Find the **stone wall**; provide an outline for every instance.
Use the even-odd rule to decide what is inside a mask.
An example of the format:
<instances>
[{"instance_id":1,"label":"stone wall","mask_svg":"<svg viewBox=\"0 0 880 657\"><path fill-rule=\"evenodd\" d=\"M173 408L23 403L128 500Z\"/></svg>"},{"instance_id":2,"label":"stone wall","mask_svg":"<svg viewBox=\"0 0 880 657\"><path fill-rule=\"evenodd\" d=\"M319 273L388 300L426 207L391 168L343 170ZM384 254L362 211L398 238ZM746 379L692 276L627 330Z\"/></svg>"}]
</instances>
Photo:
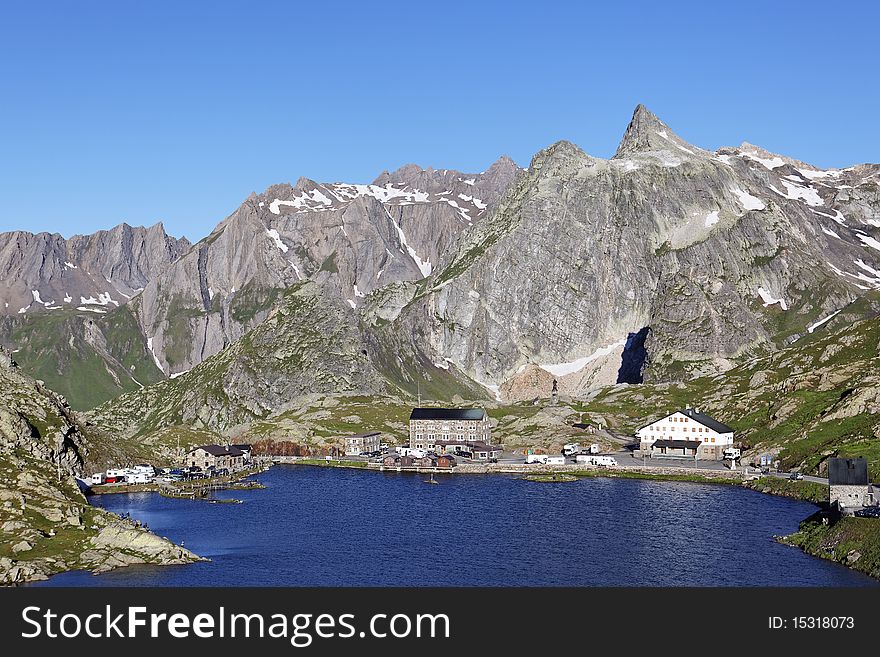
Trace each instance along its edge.
<instances>
[{"instance_id":1,"label":"stone wall","mask_svg":"<svg viewBox=\"0 0 880 657\"><path fill-rule=\"evenodd\" d=\"M840 507L860 507L868 504L868 485L832 485L830 488L830 502L833 506L836 502Z\"/></svg>"},{"instance_id":2,"label":"stone wall","mask_svg":"<svg viewBox=\"0 0 880 657\"><path fill-rule=\"evenodd\" d=\"M606 468L582 464L570 464L549 466L532 464L514 464L492 463L485 464L463 463L455 467L455 472L463 474L498 473L509 473L522 474L580 472L588 471L605 474L624 473L639 473L647 475L676 475L680 476L693 475L704 477L742 480L746 477L744 471L738 471L685 467L672 467L635 465L631 466Z\"/></svg>"}]
</instances>

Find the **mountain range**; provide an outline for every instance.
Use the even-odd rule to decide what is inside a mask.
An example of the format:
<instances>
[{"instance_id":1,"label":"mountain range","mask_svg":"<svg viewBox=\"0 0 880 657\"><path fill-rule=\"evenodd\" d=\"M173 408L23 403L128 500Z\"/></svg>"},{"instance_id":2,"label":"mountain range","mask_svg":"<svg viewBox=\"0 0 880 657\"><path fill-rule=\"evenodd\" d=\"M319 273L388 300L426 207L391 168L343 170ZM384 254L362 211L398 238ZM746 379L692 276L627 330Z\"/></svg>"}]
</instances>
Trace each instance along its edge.
<instances>
[{"instance_id":1,"label":"mountain range","mask_svg":"<svg viewBox=\"0 0 880 657\"><path fill-rule=\"evenodd\" d=\"M748 144L709 151L687 143L641 104L636 109L613 158L596 159L569 142L559 142L536 154L526 170L504 156L480 174L408 166L379 175L371 184L319 183L304 178L254 194L197 244L167 236L160 224L148 229L127 227L75 238L19 232L0 234L0 343L13 351L22 369L61 393L94 420L125 434L146 434L177 426L222 433L241 432L324 395L360 395L506 404L547 397L555 379L564 398L583 400L607 385L674 382L718 375L798 343L808 336L877 314L876 290L880 290L880 165L865 164L825 170Z\"/></svg>"}]
</instances>

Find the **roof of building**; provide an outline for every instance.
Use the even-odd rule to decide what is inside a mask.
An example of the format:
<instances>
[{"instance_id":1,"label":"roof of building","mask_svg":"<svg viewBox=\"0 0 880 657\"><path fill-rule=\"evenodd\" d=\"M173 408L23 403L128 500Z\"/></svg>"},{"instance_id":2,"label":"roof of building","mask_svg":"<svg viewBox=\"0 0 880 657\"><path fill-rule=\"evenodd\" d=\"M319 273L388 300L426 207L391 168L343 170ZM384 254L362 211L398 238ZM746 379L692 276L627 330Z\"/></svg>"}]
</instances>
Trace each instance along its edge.
<instances>
[{"instance_id":1,"label":"roof of building","mask_svg":"<svg viewBox=\"0 0 880 657\"><path fill-rule=\"evenodd\" d=\"M205 445L195 448L191 451L195 451L198 449L202 449L210 454L214 456L229 456L233 457L244 456L244 453L239 449L234 446L227 447L213 444L214 445Z\"/></svg>"},{"instance_id":2,"label":"roof of building","mask_svg":"<svg viewBox=\"0 0 880 657\"><path fill-rule=\"evenodd\" d=\"M410 420L483 420L486 415L486 411L481 408L460 409L448 408L414 408L411 414Z\"/></svg>"},{"instance_id":3,"label":"roof of building","mask_svg":"<svg viewBox=\"0 0 880 657\"><path fill-rule=\"evenodd\" d=\"M689 448L696 449L701 443L701 441L697 441L674 439L657 439L652 445L655 447L682 448Z\"/></svg>"},{"instance_id":4,"label":"roof of building","mask_svg":"<svg viewBox=\"0 0 880 657\"><path fill-rule=\"evenodd\" d=\"M374 432L369 432L354 434L350 434L345 436L346 439L364 438L377 436L381 435L381 432L376 431Z\"/></svg>"},{"instance_id":5,"label":"roof of building","mask_svg":"<svg viewBox=\"0 0 880 657\"><path fill-rule=\"evenodd\" d=\"M243 452L250 451L252 450L252 446L249 444L234 444L230 446Z\"/></svg>"},{"instance_id":6,"label":"roof of building","mask_svg":"<svg viewBox=\"0 0 880 657\"><path fill-rule=\"evenodd\" d=\"M700 413L697 409L689 409L687 408L679 411L681 413L711 429L719 433L731 433L735 432L732 428L716 420L710 416L704 413Z\"/></svg>"},{"instance_id":7,"label":"roof of building","mask_svg":"<svg viewBox=\"0 0 880 657\"><path fill-rule=\"evenodd\" d=\"M865 458L861 457L857 458L830 458L828 461L828 476L830 485L867 485L869 482L868 475L867 462Z\"/></svg>"}]
</instances>

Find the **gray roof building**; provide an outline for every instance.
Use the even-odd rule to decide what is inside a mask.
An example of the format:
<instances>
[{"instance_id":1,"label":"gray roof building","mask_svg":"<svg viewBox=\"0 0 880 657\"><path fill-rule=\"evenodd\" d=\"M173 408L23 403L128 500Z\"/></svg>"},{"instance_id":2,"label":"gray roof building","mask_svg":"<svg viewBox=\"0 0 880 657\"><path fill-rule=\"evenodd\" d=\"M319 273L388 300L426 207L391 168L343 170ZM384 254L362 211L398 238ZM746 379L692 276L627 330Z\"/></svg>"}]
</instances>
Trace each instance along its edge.
<instances>
[{"instance_id":1,"label":"gray roof building","mask_svg":"<svg viewBox=\"0 0 880 657\"><path fill-rule=\"evenodd\" d=\"M867 463L866 459L862 457L856 458L830 458L828 461L828 473L829 485L866 486L869 484L869 479Z\"/></svg>"},{"instance_id":2,"label":"gray roof building","mask_svg":"<svg viewBox=\"0 0 880 657\"><path fill-rule=\"evenodd\" d=\"M713 430L719 433L732 433L735 431L732 428L716 420L710 416L695 409L687 408L679 411L679 412Z\"/></svg>"},{"instance_id":3,"label":"gray roof building","mask_svg":"<svg viewBox=\"0 0 880 657\"><path fill-rule=\"evenodd\" d=\"M485 410L480 408L464 409L442 408L414 408L411 414L410 420L467 420L476 421L483 420L486 415Z\"/></svg>"}]
</instances>

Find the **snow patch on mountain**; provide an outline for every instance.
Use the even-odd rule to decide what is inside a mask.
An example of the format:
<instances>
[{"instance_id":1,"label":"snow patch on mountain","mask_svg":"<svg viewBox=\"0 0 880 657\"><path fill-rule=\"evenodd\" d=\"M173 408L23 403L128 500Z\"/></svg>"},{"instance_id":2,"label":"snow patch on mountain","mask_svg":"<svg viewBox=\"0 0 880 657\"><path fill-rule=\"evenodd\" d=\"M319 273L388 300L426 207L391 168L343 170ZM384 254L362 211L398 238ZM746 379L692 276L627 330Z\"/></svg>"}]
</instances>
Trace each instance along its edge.
<instances>
[{"instance_id":1,"label":"snow patch on mountain","mask_svg":"<svg viewBox=\"0 0 880 657\"><path fill-rule=\"evenodd\" d=\"M428 259L424 261L420 258L415 250L407 242L405 234L401 227L386 210L387 216L391 219L394 226L397 231L401 244L409 254L425 278L431 274L432 270L432 265Z\"/></svg>"},{"instance_id":2,"label":"snow patch on mountain","mask_svg":"<svg viewBox=\"0 0 880 657\"><path fill-rule=\"evenodd\" d=\"M274 243L278 249L284 253L287 253L289 249L287 245L283 243L277 230L275 229L267 229L266 233L268 236Z\"/></svg>"},{"instance_id":3,"label":"snow patch on mountain","mask_svg":"<svg viewBox=\"0 0 880 657\"><path fill-rule=\"evenodd\" d=\"M154 351L153 346L153 338L148 336L147 343L147 348L159 370L165 372L157 356Z\"/></svg>"},{"instance_id":4,"label":"snow patch on mountain","mask_svg":"<svg viewBox=\"0 0 880 657\"><path fill-rule=\"evenodd\" d=\"M880 241L877 240L863 233L859 232L857 235L864 245L880 251Z\"/></svg>"},{"instance_id":5,"label":"snow patch on mountain","mask_svg":"<svg viewBox=\"0 0 880 657\"><path fill-rule=\"evenodd\" d=\"M770 189L779 195L792 200L801 200L811 206L823 206L824 202L819 195L815 188L809 186L805 186L786 180L781 180L782 184L786 187L787 192L782 192L772 185L768 185Z\"/></svg>"},{"instance_id":6,"label":"snow patch on mountain","mask_svg":"<svg viewBox=\"0 0 880 657\"><path fill-rule=\"evenodd\" d=\"M764 210L766 206L762 200L737 187L730 189L734 195L736 195L740 203L745 210L758 210L756 211Z\"/></svg>"},{"instance_id":7,"label":"snow patch on mountain","mask_svg":"<svg viewBox=\"0 0 880 657\"><path fill-rule=\"evenodd\" d=\"M814 333L815 329L821 326L830 320L837 315L841 311L839 310L826 317L807 327L807 333Z\"/></svg>"},{"instance_id":8,"label":"snow patch on mountain","mask_svg":"<svg viewBox=\"0 0 880 657\"><path fill-rule=\"evenodd\" d=\"M760 286L756 289L758 294L764 303L764 306L767 307L778 303L782 310L788 310L788 306L783 298L776 298L768 291Z\"/></svg>"},{"instance_id":9,"label":"snow patch on mountain","mask_svg":"<svg viewBox=\"0 0 880 657\"><path fill-rule=\"evenodd\" d=\"M605 347L601 347L591 354L585 357L565 363L539 364L539 367L549 372L555 376L559 377L578 372L591 362L601 357L609 355L619 348L623 348L627 342L625 338Z\"/></svg>"},{"instance_id":10,"label":"snow patch on mountain","mask_svg":"<svg viewBox=\"0 0 880 657\"><path fill-rule=\"evenodd\" d=\"M839 170L818 170L798 169L798 172L804 177L811 180L818 180L830 177L837 177L843 173Z\"/></svg>"},{"instance_id":11,"label":"snow patch on mountain","mask_svg":"<svg viewBox=\"0 0 880 657\"><path fill-rule=\"evenodd\" d=\"M785 161L777 156L770 158L763 158L753 153L744 152L740 153L740 157L746 158L760 163L769 170L771 170L785 165Z\"/></svg>"}]
</instances>

